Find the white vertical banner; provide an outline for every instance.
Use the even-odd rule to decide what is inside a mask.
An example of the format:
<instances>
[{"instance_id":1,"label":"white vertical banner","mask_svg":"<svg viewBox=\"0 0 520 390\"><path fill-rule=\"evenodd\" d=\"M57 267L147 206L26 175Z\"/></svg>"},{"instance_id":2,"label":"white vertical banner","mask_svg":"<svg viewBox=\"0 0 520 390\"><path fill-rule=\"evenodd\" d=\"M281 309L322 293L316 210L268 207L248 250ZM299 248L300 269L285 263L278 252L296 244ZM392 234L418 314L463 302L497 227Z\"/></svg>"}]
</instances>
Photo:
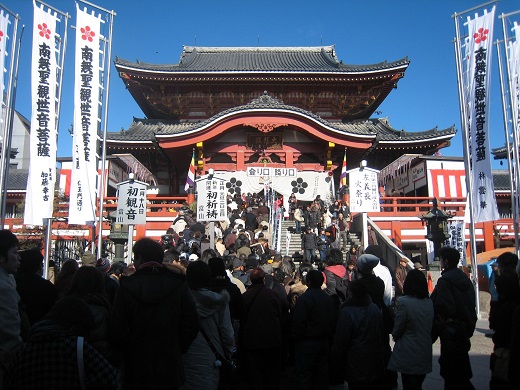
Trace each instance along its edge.
<instances>
[{"instance_id":1,"label":"white vertical banner","mask_svg":"<svg viewBox=\"0 0 520 390\"><path fill-rule=\"evenodd\" d=\"M8 137L9 132L6 125L8 120L9 111L7 108L8 88L10 87L5 85L5 67L7 52L6 48L9 37L8 35L9 15L2 9L0 9L0 94L1 92L0 101L0 136L3 138L0 140L1 150L0 152L2 155L0 159L1 163L0 172L0 185L3 185L3 181L8 179L3 177L4 173L4 166L9 164L10 156L6 155Z\"/></svg>"},{"instance_id":2,"label":"white vertical banner","mask_svg":"<svg viewBox=\"0 0 520 390\"><path fill-rule=\"evenodd\" d=\"M5 76L4 74L6 69L5 64L7 53L6 47L7 47L8 36L9 16L3 9L0 9L0 92L2 93L1 100L1 106L0 127L2 136L5 140L5 134L6 114L7 112L5 104L5 98L7 97L8 93L7 89L5 85ZM11 39L15 39L12 36ZM2 153L3 151L6 149L2 149Z\"/></svg>"},{"instance_id":3,"label":"white vertical banner","mask_svg":"<svg viewBox=\"0 0 520 390\"><path fill-rule=\"evenodd\" d=\"M76 4L77 12L75 51L74 117L73 124L73 164L71 178L71 184L69 210L69 224L84 224L96 220L96 208L97 148L97 140L99 124L100 96L100 28L101 22L100 15L96 16L88 13Z\"/></svg>"},{"instance_id":4,"label":"white vertical banner","mask_svg":"<svg viewBox=\"0 0 520 390\"><path fill-rule=\"evenodd\" d=\"M450 234L450 238L445 241L443 245L446 245L454 248L458 250L460 254L460 261L459 266L466 265L466 250L465 231L465 227L466 223L462 220L451 220L447 222L448 228L448 233Z\"/></svg>"},{"instance_id":5,"label":"white vertical banner","mask_svg":"<svg viewBox=\"0 0 520 390\"><path fill-rule=\"evenodd\" d=\"M31 74L31 91L32 107L30 137L30 162L26 196L24 223L32 225L43 225L43 219L52 217L56 176L57 122L56 112L57 104L57 56L55 43L57 16L53 11L45 12L42 5L38 6L34 3L34 17Z\"/></svg>"},{"instance_id":6,"label":"white vertical banner","mask_svg":"<svg viewBox=\"0 0 520 390\"><path fill-rule=\"evenodd\" d=\"M484 14L480 16L475 15L475 19L467 18L468 36L465 47L464 65L465 65L463 78L467 107L468 136L470 140L470 157L472 181L472 202L474 218L474 222L492 221L498 219L498 210L495 197L493 180L491 170L491 153L489 137L490 109L490 87L493 31L495 7L490 12L484 9Z\"/></svg>"},{"instance_id":7,"label":"white vertical banner","mask_svg":"<svg viewBox=\"0 0 520 390\"><path fill-rule=\"evenodd\" d=\"M514 124L513 129L517 130L516 138L519 139L520 125L520 27L517 22L514 22L514 26L512 29L514 38L509 41L506 48L509 68L510 72L509 77L511 87L512 109L512 119Z\"/></svg>"}]
</instances>

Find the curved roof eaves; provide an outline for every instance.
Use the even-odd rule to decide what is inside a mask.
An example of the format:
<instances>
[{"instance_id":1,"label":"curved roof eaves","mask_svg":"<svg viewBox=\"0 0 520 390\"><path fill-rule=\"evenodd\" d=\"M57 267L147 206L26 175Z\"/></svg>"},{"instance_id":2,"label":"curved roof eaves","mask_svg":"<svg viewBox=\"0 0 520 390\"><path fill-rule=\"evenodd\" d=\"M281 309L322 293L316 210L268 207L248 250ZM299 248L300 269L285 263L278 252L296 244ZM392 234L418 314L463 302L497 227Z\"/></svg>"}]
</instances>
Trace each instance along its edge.
<instances>
[{"instance_id":1,"label":"curved roof eaves","mask_svg":"<svg viewBox=\"0 0 520 390\"><path fill-rule=\"evenodd\" d=\"M112 141L141 142L150 142L156 137L165 137L194 132L230 115L261 110L290 112L305 117L330 129L341 133L369 137L380 136L380 142L410 142L451 138L456 132L454 127L442 130L435 129L419 132L408 132L392 128L386 118L377 118L348 122L332 122L324 119L312 113L297 107L287 105L282 102L267 95L263 95L248 104L228 109L206 120L198 122L180 121L171 121L155 119L135 119L127 131L108 133L107 137Z\"/></svg>"},{"instance_id":2,"label":"curved roof eaves","mask_svg":"<svg viewBox=\"0 0 520 390\"><path fill-rule=\"evenodd\" d=\"M352 73L383 71L398 68L406 68L409 64L409 60L405 58L392 62L385 61L376 64L358 65L350 65L338 62L336 56L326 51L300 51L296 50L280 51L258 51L250 50L242 51L236 50L232 51L200 52L195 49L189 54L183 57L178 64L155 64L138 61L134 62L118 58L114 62L116 67L123 67L139 71L145 71L167 73L184 73L188 72L199 73L232 72L287 72L310 73L318 72L347 74Z\"/></svg>"}]
</instances>

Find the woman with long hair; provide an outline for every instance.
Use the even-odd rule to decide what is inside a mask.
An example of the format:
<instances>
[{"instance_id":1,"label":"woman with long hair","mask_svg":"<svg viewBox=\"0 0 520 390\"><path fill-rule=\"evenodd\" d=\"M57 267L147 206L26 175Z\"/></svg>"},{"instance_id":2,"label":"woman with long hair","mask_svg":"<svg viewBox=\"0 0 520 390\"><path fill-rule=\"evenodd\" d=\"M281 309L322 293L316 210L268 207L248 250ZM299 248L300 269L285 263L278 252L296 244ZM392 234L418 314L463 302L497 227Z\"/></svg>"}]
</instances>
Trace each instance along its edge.
<instances>
[{"instance_id":1,"label":"woman with long hair","mask_svg":"<svg viewBox=\"0 0 520 390\"><path fill-rule=\"evenodd\" d=\"M99 270L94 267L83 266L78 269L73 277L68 295L77 297L86 303L94 318L94 325L87 336L88 342L109 360L113 360L113 355L108 340L108 325L111 308L111 305L105 292L105 280L103 275Z\"/></svg>"},{"instance_id":2,"label":"woman with long hair","mask_svg":"<svg viewBox=\"0 0 520 390\"><path fill-rule=\"evenodd\" d=\"M73 259L68 259L62 264L61 268L56 277L55 284L58 294L58 299L64 297L68 293L72 279L77 270L78 270L79 266L77 261Z\"/></svg>"}]
</instances>

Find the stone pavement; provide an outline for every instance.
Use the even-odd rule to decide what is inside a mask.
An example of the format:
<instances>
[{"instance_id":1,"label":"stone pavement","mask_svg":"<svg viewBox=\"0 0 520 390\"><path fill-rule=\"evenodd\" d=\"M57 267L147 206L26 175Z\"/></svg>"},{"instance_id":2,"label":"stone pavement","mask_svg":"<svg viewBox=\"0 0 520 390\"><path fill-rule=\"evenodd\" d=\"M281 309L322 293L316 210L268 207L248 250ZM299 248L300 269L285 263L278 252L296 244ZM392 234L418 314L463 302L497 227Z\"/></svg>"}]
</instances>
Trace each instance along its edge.
<instances>
[{"instance_id":1,"label":"stone pavement","mask_svg":"<svg viewBox=\"0 0 520 390\"><path fill-rule=\"evenodd\" d=\"M481 312L473 337L471 339L472 346L469 354L473 373L472 383L477 390L489 389L489 383L491 375L489 368L489 357L492 351L493 346L492 339L484 335L491 332L488 326L488 314L485 312ZM438 360L440 353L440 343L438 339L433 345L433 371L427 375L422 387L425 390L443 390L444 386L444 382L439 373L440 371ZM282 380L281 389L286 390L295 390L298 388L295 384L296 379L292 370L288 370L282 374ZM345 382L344 386L331 386L328 390L347 390L348 386ZM402 385L399 377L399 384L398 389L402 390Z\"/></svg>"},{"instance_id":2,"label":"stone pavement","mask_svg":"<svg viewBox=\"0 0 520 390\"><path fill-rule=\"evenodd\" d=\"M493 343L491 338L485 336L486 333L491 333L488 326L488 314L484 312L480 312L481 319L478 320L474 334L471 340L472 347L469 354L473 373L472 383L477 390L489 389L489 383L491 375L489 368L489 357L493 348ZM440 352L440 344L438 340L433 346L433 371L427 375L423 385L423 390L442 390L444 383L439 373L439 367L438 360ZM403 389L400 384L399 389Z\"/></svg>"}]
</instances>

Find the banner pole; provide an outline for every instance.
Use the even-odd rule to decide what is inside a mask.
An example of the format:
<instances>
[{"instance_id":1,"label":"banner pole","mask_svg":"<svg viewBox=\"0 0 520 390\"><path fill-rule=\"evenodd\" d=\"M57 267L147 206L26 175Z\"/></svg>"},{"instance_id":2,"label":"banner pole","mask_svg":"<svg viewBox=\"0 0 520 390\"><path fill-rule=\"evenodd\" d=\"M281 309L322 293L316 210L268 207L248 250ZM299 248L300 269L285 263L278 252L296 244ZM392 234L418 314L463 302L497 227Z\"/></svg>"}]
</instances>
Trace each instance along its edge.
<instances>
[{"instance_id":1,"label":"banner pole","mask_svg":"<svg viewBox=\"0 0 520 390\"><path fill-rule=\"evenodd\" d=\"M516 88L520 87L519 85L513 86L513 71L510 66L510 58L507 48L508 37L506 25L506 18L502 16L502 23L505 49L506 63L506 69L508 78L509 96L509 103L511 108L512 122L513 146L513 160L510 166L514 167L514 175L512 175L512 180L511 185L515 184L515 189L519 189L517 187L520 182L520 177L519 166L520 160L519 151L520 143L518 139L520 130L518 124L520 114L515 115L515 110L519 109L520 101L515 102L514 95L516 92ZM512 222L515 228L515 250L517 255L519 254L518 237L517 231L518 229L518 219L516 219ZM518 193L516 193L515 203L518 208ZM508 162L511 156L508 153ZM516 84L520 83L519 79Z\"/></svg>"},{"instance_id":2,"label":"banner pole","mask_svg":"<svg viewBox=\"0 0 520 390\"><path fill-rule=\"evenodd\" d=\"M109 96L110 80L110 62L112 47L113 24L115 13L111 11L107 13L110 15L109 32L107 51L104 60L104 67L107 74L105 81L105 85L103 121L102 154L101 159L101 173L99 179L99 206L98 239L97 253L99 259L102 255L103 227L103 215L104 203L105 181L105 176L106 156L107 150L106 141L108 121Z\"/></svg>"},{"instance_id":3,"label":"banner pole","mask_svg":"<svg viewBox=\"0 0 520 390\"><path fill-rule=\"evenodd\" d=\"M455 19L456 18L465 14L473 11L487 6L494 3L496 3L500 0L493 0L488 2L471 8L462 12L458 13L454 13L451 17Z\"/></svg>"},{"instance_id":4,"label":"banner pole","mask_svg":"<svg viewBox=\"0 0 520 390\"><path fill-rule=\"evenodd\" d=\"M503 113L505 134L508 166L508 170L511 186L510 192L511 196L511 202L513 221L518 221L518 199L517 192L518 182L513 167L518 167L517 163L514 157L514 151L511 150L510 133L508 123L506 92L504 82L502 56L500 47L500 43L497 39L496 43L498 60L500 82ZM518 256L519 244L518 235L519 231L517 223L513 223L514 232L515 252ZM513 158L510 157L513 153Z\"/></svg>"},{"instance_id":5,"label":"banner pole","mask_svg":"<svg viewBox=\"0 0 520 390\"><path fill-rule=\"evenodd\" d=\"M6 104L7 110L4 124L4 128L2 144L1 175L1 196L0 227L3 228L5 223L7 188L9 172L9 166L11 147L14 116L17 87L18 74L20 50L24 27L22 26L20 37L17 39L19 17L16 14L13 29L11 51L11 58L9 79L8 83ZM15 44L18 39L18 45Z\"/></svg>"},{"instance_id":6,"label":"banner pole","mask_svg":"<svg viewBox=\"0 0 520 390\"><path fill-rule=\"evenodd\" d=\"M465 164L465 168L467 192L467 208L469 208L469 220L470 246L470 260L472 272L472 281L474 285L476 300L476 308L477 316L480 317L480 311L476 254L476 247L475 226L473 210L473 186L470 168L469 142L468 125L467 121L468 119L466 110L467 106L463 84L463 71L460 40L460 30L458 18L455 18L456 37L455 42L455 50L458 90L459 94L459 101L461 121L464 142L463 143L463 151ZM467 216L468 210L464 210Z\"/></svg>"}]
</instances>

